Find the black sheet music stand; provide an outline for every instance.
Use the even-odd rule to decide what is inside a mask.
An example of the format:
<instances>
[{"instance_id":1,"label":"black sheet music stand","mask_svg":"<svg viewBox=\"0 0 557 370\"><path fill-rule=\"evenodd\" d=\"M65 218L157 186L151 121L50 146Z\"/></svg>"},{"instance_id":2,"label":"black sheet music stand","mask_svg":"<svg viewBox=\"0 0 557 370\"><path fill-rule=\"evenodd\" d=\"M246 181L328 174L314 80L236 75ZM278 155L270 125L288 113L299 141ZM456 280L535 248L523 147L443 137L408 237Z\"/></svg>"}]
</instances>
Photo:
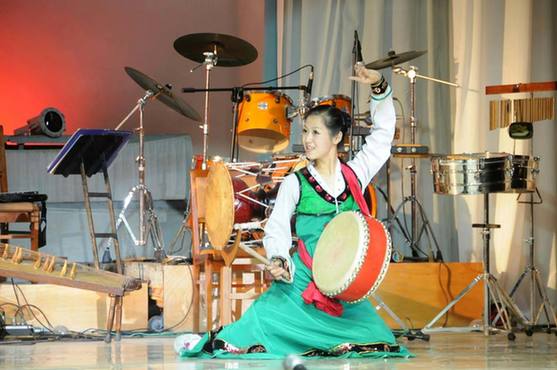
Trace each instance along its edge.
<instances>
[{"instance_id":1,"label":"black sheet music stand","mask_svg":"<svg viewBox=\"0 0 557 370\"><path fill-rule=\"evenodd\" d=\"M91 240L95 267L100 270L97 241L98 237L104 239L109 238L113 240L116 262L117 273L123 274L123 268L120 251L120 246L118 238L110 184L107 169L130 138L132 132L98 129L78 129L71 137L48 167L47 169L50 174L67 176L81 174L85 205L88 219L89 231ZM96 233L95 231L90 198L106 198L109 213L111 233ZM116 314L116 340L120 340L120 333L122 309L122 296L112 296L112 302L109 314L106 341L110 341L113 321ZM104 174L105 192L89 192L87 178L100 172Z\"/></svg>"},{"instance_id":2,"label":"black sheet music stand","mask_svg":"<svg viewBox=\"0 0 557 370\"><path fill-rule=\"evenodd\" d=\"M123 273L121 264L119 243L117 238L110 184L107 169L116 157L118 153L129 140L131 132L127 131L120 131L96 129L79 129L71 137L48 167L49 174L68 176L81 174L85 204L87 212L91 240L93 247L93 253L95 268L100 268L96 238L112 238L114 242L117 272ZM109 211L112 233L95 233L91 207L90 198L106 198ZM98 193L88 192L87 177L103 172L106 192Z\"/></svg>"}]
</instances>

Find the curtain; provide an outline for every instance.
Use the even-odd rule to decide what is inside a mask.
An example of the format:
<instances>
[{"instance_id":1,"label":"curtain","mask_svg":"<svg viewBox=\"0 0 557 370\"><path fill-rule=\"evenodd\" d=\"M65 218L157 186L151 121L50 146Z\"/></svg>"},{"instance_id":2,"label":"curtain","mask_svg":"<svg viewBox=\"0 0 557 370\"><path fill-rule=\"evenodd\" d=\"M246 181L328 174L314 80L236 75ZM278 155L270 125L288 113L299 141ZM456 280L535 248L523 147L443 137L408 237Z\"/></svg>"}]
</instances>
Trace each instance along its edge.
<instances>
[{"instance_id":1,"label":"curtain","mask_svg":"<svg viewBox=\"0 0 557 370\"><path fill-rule=\"evenodd\" d=\"M279 74L284 74L308 63L315 66L315 82L312 96L317 97L338 94L351 96L351 84L348 78L351 73L354 30L358 31L365 63L385 58L390 49L400 53L412 50L428 50L426 54L403 65L416 66L419 74L449 81L449 21L450 9L447 1L423 0L371 1L303 0L286 0L278 2L279 26ZM416 91L417 143L427 145L431 152L446 153L451 151L450 87L419 78L416 83ZM445 260L452 261L458 260L458 249L451 197L433 195L429 159L417 159L417 198L424 208L425 221L429 222ZM405 144L410 143L409 115L410 111L409 80L404 76L392 74L391 67L381 71L393 86L394 96L401 103L396 105L398 118L397 125L403 135L396 143ZM409 160L393 159L391 164L392 206L397 208L405 197L410 195L410 175L408 170ZM369 90L365 87L358 86L357 108L362 112L368 111ZM403 255L409 256L413 253L402 239L399 228L395 228L393 233L394 243ZM418 247L425 252L419 256L427 258L430 247L435 254L435 243L423 234ZM307 73L300 73L283 80L284 85L307 84ZM298 120L292 127L292 144L301 144L301 124ZM410 206L408 202L398 215L401 224L410 225ZM381 173L376 179L379 189L386 190L385 174ZM380 201L379 217L386 217L386 206L384 200Z\"/></svg>"},{"instance_id":2,"label":"curtain","mask_svg":"<svg viewBox=\"0 0 557 370\"><path fill-rule=\"evenodd\" d=\"M402 66L417 66L419 74L457 83L461 86L456 88L418 78L416 84L417 143L429 146L430 153L501 152L541 156L541 162L537 185L544 201L535 207L535 260L552 303L556 301L556 278L557 255L556 249L557 162L555 121L535 122L534 140L512 141L504 129L489 131L489 101L503 96L485 96L485 86L512 83L556 80L556 30L557 4L550 0L500 0L492 1L470 0L394 0L390 1L278 0L277 4L278 50L278 74L284 74L308 63L315 65L314 97L336 94L350 95L351 55L354 29L358 31L365 63L384 58L391 48L398 53L413 50L428 50L426 54ZM483 223L483 195L452 196L433 194L429 159L419 159L417 167L417 197L423 206L446 261L481 261L483 248L480 229L472 228L472 223ZM529 250L524 240L529 238L531 221L526 205L517 203L517 194L491 194L490 199L490 222L500 224L502 228L493 230L490 252L491 271L499 278L504 288L509 290L529 263ZM397 143L409 143L409 82L405 77L393 74L388 68L381 71L392 84L394 95L402 104L396 106L398 115L397 126L403 134ZM395 208L409 193L408 160L392 159L392 204ZM517 302L529 317L529 288L518 290L516 298ZM283 86L307 83L307 74L300 73L283 80ZM292 129L292 143L300 144L301 123L295 122ZM362 88L357 100L360 111L366 111L367 91ZM395 230L394 242L403 246L405 256L411 253ZM380 187L386 187L384 173L380 173L377 182ZM422 237L420 248L426 250L431 243ZM409 206L404 213L408 222Z\"/></svg>"},{"instance_id":3,"label":"curtain","mask_svg":"<svg viewBox=\"0 0 557 370\"><path fill-rule=\"evenodd\" d=\"M543 199L543 204L534 206L535 263L540 270L542 282L548 289L550 301L555 305L556 269L557 264L556 247L557 213L556 149L557 129L554 121L534 122L534 138L530 140L515 141L509 138L506 129L489 130L489 100L527 98L528 94L485 95L485 86L507 84L550 81L557 79L555 64L557 51L555 47L557 33L555 23L557 4L550 0L512 0L484 1L452 0L453 59L451 68L461 88L454 91L454 153L489 151L539 156L541 160L537 185ZM505 289L510 290L528 264L530 257L528 243L532 221L528 205L517 203L517 194L492 194L490 198L490 222L502 225L493 231L490 249L491 272L495 274ZM483 198L475 196L454 197L454 204L460 251L462 260L482 260L482 241L479 229L470 230L469 224L483 221ZM528 278L517 292L516 301L530 317ZM555 96L555 92L534 94L538 96ZM520 201L528 201L530 197L522 195Z\"/></svg>"}]
</instances>

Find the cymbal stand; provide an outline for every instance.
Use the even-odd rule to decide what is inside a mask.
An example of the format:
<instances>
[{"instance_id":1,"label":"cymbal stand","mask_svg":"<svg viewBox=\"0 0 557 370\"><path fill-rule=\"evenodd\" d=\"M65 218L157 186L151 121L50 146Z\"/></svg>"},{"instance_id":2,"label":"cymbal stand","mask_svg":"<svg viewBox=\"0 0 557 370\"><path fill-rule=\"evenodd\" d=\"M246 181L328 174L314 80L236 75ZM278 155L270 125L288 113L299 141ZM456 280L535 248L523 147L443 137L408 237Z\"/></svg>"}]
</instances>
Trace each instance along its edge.
<instances>
[{"instance_id":1,"label":"cymbal stand","mask_svg":"<svg viewBox=\"0 0 557 370\"><path fill-rule=\"evenodd\" d=\"M446 328L432 328L435 323L440 319L457 303L479 282L483 281L483 304L482 331L486 337L491 333L503 332L507 332L509 340L515 340L510 315L513 314L524 327L528 329L528 323L526 319L514 302L504 289L500 287L495 276L490 273L490 268L489 251L491 235L491 229L500 228L500 224L489 224L489 193L484 193L484 222L480 224L472 224L473 228L482 228L483 250L483 263L484 271L475 277L470 284L466 287L430 322L421 330L425 333L447 330ZM491 321L490 308L492 302L497 312L496 317ZM455 330L468 332L477 330L476 327L471 326L457 329ZM500 317L503 329L494 327Z\"/></svg>"},{"instance_id":2,"label":"cymbal stand","mask_svg":"<svg viewBox=\"0 0 557 370\"><path fill-rule=\"evenodd\" d=\"M205 90L204 88L205 95L204 110L203 133L203 156L202 169L205 170L207 169L207 156L208 146L209 126L208 122L209 108L209 98L210 74L211 70L217 65L218 59L217 50L217 46L215 43L213 46L213 51L207 51L202 54L206 57L203 62L189 71L192 72L202 66L205 66Z\"/></svg>"},{"instance_id":3,"label":"cymbal stand","mask_svg":"<svg viewBox=\"0 0 557 370\"><path fill-rule=\"evenodd\" d=\"M531 220L530 237L525 241L529 248L529 263L514 285L510 293L511 298L513 296L527 275L530 281L529 287L530 299L529 305L530 307L530 318L529 323L532 328L536 326L540 318L541 313L543 309L547 323L546 331L551 334L551 326L552 322L557 328L557 319L556 312L548 297L545 286L541 282L540 272L535 263L535 228L534 205L542 204L543 200L537 186L534 191L539 200L535 200L533 190L530 194L528 201L521 201L520 199L523 193L520 193L517 198L518 203L529 205L529 209ZM542 301L536 310L536 291ZM527 335L532 335L532 330L526 332ZM539 157L533 157L535 161L539 161ZM533 143L530 154L533 155ZM537 169L533 171L540 172ZM557 336L557 329L555 333Z\"/></svg>"},{"instance_id":4,"label":"cymbal stand","mask_svg":"<svg viewBox=\"0 0 557 370\"><path fill-rule=\"evenodd\" d=\"M433 258L433 250L430 243L433 242L437 254L437 258L442 259L442 257L439 246L423 207L417 198L417 183L416 178L417 174L416 157L412 156L410 159L411 163L407 168L410 172L410 196L405 198L396 210L394 216L398 214L399 211L404 210L404 205L409 201L411 205L411 228L409 246L414 257L418 257L419 243L424 233L430 237L430 241L428 257L431 261ZM407 70L400 67L393 68L393 72L408 78L410 85L410 114L409 118L411 137L411 145L416 146L417 127L416 112L416 96L415 89L416 79L420 78L457 87L458 85L453 83L421 75L417 73L417 68L411 65ZM422 225L418 233L418 211L422 222Z\"/></svg>"},{"instance_id":5,"label":"cymbal stand","mask_svg":"<svg viewBox=\"0 0 557 370\"><path fill-rule=\"evenodd\" d=\"M151 90L147 90L142 98L139 99L136 105L133 109L118 125L114 130L119 130L136 111L139 111L139 127L137 130L139 134L139 155L136 160L138 167L138 178L139 184L130 189L129 193L124 200L123 207L118 217L116 224L116 230L123 223L127 230L135 245L140 246L146 245L148 235L150 235L154 244L155 256L158 260L164 258L164 249L162 241L162 235L156 214L155 213L151 194L145 183L145 173L146 163L144 153L144 135L143 114L145 104L151 99L155 99L160 92L155 95ZM139 238L136 238L129 224L125 214L132 199L138 193L139 201ZM110 248L110 241L107 247Z\"/></svg>"}]
</instances>

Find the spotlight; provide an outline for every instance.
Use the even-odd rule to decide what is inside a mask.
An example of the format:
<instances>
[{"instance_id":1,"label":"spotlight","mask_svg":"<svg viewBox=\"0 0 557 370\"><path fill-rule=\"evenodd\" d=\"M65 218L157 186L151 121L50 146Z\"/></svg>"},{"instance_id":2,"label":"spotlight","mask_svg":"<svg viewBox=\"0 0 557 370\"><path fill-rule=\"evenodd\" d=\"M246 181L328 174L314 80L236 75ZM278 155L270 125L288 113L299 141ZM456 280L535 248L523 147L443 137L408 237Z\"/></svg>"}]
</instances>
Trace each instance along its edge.
<instances>
[{"instance_id":1,"label":"spotlight","mask_svg":"<svg viewBox=\"0 0 557 370\"><path fill-rule=\"evenodd\" d=\"M39 115L28 120L27 125L19 128L14 131L14 135L45 135L51 137L58 137L62 135L65 130L65 119L63 114L58 109L51 107L44 109Z\"/></svg>"}]
</instances>

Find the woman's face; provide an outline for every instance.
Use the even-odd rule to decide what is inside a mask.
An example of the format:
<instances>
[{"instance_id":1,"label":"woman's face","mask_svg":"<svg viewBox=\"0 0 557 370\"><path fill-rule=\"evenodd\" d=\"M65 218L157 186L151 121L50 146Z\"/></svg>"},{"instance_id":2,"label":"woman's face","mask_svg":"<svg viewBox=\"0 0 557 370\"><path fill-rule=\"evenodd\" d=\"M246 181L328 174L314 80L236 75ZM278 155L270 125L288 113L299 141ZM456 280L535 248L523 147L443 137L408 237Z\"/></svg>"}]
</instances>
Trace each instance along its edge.
<instances>
[{"instance_id":1,"label":"woman's face","mask_svg":"<svg viewBox=\"0 0 557 370\"><path fill-rule=\"evenodd\" d=\"M340 141L341 135L340 131L337 135L332 136L325 125L321 116L317 115L310 115L305 121L303 126L302 139L306 156L310 160L315 160L324 158L333 151L336 153L337 145Z\"/></svg>"}]
</instances>

